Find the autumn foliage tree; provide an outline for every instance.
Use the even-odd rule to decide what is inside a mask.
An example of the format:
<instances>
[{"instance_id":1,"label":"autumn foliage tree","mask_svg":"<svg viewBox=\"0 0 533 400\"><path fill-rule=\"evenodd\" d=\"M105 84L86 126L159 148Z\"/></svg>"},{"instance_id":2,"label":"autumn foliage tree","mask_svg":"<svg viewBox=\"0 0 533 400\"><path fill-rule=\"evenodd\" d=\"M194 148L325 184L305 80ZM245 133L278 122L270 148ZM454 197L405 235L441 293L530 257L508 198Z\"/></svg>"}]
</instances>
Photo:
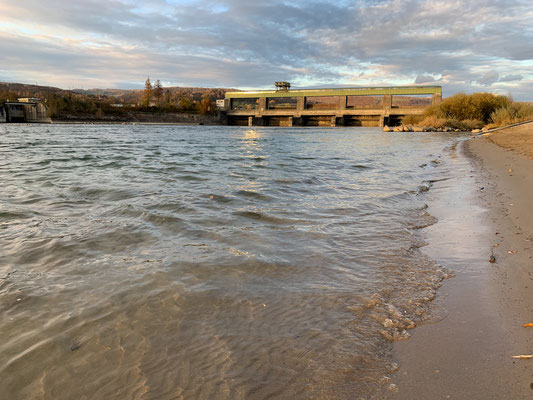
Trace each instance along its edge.
<instances>
[{"instance_id":1,"label":"autumn foliage tree","mask_svg":"<svg viewBox=\"0 0 533 400\"><path fill-rule=\"evenodd\" d=\"M149 107L152 95L153 88L149 77L148 76L145 82L145 87L142 99L142 103L144 107Z\"/></svg>"},{"instance_id":2,"label":"autumn foliage tree","mask_svg":"<svg viewBox=\"0 0 533 400\"><path fill-rule=\"evenodd\" d=\"M208 94L204 94L199 106L201 114L211 114L214 112L215 108L213 103Z\"/></svg>"},{"instance_id":3,"label":"autumn foliage tree","mask_svg":"<svg viewBox=\"0 0 533 400\"><path fill-rule=\"evenodd\" d=\"M157 80L153 87L153 88L152 92L155 99L156 99L156 103L158 107L161 107L162 105L162 100L164 91L161 83L160 80Z\"/></svg>"},{"instance_id":4,"label":"autumn foliage tree","mask_svg":"<svg viewBox=\"0 0 533 400\"><path fill-rule=\"evenodd\" d=\"M195 105L193 100L190 97L186 96L180 96L179 100L178 101L178 108L183 112L192 111L195 109Z\"/></svg>"},{"instance_id":5,"label":"autumn foliage tree","mask_svg":"<svg viewBox=\"0 0 533 400\"><path fill-rule=\"evenodd\" d=\"M18 96L17 92L7 90L5 91L0 91L0 104L2 104L6 102L7 101L16 101L18 97Z\"/></svg>"}]
</instances>

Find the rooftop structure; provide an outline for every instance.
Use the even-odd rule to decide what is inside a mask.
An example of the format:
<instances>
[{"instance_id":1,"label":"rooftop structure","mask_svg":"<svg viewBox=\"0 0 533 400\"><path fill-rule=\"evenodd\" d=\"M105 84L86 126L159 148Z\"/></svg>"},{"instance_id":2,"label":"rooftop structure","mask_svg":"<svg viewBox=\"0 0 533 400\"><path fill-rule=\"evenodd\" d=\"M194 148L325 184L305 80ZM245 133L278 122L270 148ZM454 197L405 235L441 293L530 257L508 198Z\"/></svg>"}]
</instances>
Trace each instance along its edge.
<instances>
[{"instance_id":1,"label":"rooftop structure","mask_svg":"<svg viewBox=\"0 0 533 400\"><path fill-rule=\"evenodd\" d=\"M279 91L286 91L290 90L291 85L289 82L281 81L277 81L279 82L275 82L276 90Z\"/></svg>"}]
</instances>

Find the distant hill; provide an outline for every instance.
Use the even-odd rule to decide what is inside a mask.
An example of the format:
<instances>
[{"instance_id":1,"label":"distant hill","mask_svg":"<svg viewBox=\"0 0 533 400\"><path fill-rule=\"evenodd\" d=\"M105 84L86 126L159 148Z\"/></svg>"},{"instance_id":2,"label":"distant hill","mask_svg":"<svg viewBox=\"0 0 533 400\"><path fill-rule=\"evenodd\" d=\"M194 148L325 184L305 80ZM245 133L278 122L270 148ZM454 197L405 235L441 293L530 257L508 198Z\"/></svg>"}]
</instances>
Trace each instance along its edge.
<instances>
[{"instance_id":1,"label":"distant hill","mask_svg":"<svg viewBox=\"0 0 533 400\"><path fill-rule=\"evenodd\" d=\"M6 92L16 93L20 97L44 97L44 95L53 93L58 94L64 94L68 93L68 91L55 87L34 85L32 84L14 83L4 82L0 82L0 93L8 93Z\"/></svg>"}]
</instances>

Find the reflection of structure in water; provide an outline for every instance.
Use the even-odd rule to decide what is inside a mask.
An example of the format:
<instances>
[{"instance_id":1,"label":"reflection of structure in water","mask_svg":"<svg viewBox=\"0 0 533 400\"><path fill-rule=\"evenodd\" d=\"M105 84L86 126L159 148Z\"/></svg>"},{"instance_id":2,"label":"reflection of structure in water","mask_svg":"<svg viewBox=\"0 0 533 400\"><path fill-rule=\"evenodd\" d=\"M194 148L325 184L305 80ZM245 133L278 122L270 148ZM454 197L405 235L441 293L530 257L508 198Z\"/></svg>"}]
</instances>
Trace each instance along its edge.
<instances>
[{"instance_id":1,"label":"reflection of structure in water","mask_svg":"<svg viewBox=\"0 0 533 400\"><path fill-rule=\"evenodd\" d=\"M7 102L2 106L0 106L0 122L6 122L11 123L22 122L49 123L52 121L48 116L48 110L45 104L40 101L40 99L32 98L20 98L15 102Z\"/></svg>"}]
</instances>

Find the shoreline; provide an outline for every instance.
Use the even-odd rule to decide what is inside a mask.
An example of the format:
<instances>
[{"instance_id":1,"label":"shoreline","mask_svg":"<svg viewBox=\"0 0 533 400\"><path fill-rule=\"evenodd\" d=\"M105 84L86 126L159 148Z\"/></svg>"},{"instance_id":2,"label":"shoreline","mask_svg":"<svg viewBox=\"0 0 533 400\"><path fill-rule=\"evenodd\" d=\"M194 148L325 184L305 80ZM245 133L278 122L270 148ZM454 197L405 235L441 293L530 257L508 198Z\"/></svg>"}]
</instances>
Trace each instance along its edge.
<instances>
[{"instance_id":1,"label":"shoreline","mask_svg":"<svg viewBox=\"0 0 533 400\"><path fill-rule=\"evenodd\" d=\"M441 399L521 399L530 398L533 365L530 360L515 360L510 356L533 353L533 328L523 328L522 324L531 322L533 308L529 301L533 296L533 216L530 209L533 197L533 161L516 152L524 141L506 142L513 151L500 147L491 141L498 141L495 135L506 135L511 130L502 130L492 137L488 135L477 137L461 143L461 154L451 155L464 176L434 186L428 211L440 221L425 231L428 246L423 251L455 273L457 278L446 281L438 292L434 316L430 321L413 330L411 340L394 344L393 356L401 367L392 380L398 389L398 393L391 393L388 398L400 400L422 398ZM496 263L489 263L491 254L496 258ZM533 125L526 130L533 135Z\"/></svg>"}]
</instances>

